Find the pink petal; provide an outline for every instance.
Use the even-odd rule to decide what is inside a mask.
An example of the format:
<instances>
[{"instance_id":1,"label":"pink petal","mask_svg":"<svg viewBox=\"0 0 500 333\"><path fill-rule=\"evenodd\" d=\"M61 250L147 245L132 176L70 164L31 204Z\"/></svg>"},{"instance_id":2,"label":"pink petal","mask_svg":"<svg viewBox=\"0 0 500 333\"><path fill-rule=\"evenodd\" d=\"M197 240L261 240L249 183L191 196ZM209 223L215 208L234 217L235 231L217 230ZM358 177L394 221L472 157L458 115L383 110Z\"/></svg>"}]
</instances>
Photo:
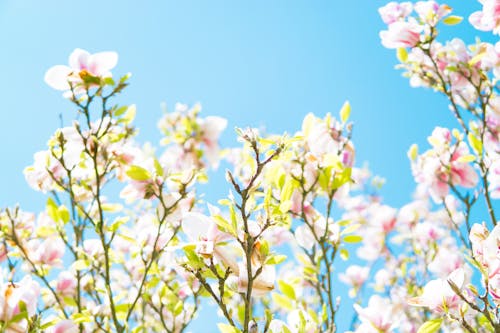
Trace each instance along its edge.
<instances>
[{"instance_id":1,"label":"pink petal","mask_svg":"<svg viewBox=\"0 0 500 333\"><path fill-rule=\"evenodd\" d=\"M91 55L88 62L88 68L94 75L99 76L104 76L112 69L116 66L118 59L118 54L115 52L102 52Z\"/></svg>"},{"instance_id":2,"label":"pink petal","mask_svg":"<svg viewBox=\"0 0 500 333\"><path fill-rule=\"evenodd\" d=\"M68 75L73 71L67 66L61 65L57 65L52 67L47 71L45 75L44 80L48 85L57 90L69 90L70 88L68 81Z\"/></svg>"},{"instance_id":3,"label":"pink petal","mask_svg":"<svg viewBox=\"0 0 500 333\"><path fill-rule=\"evenodd\" d=\"M69 58L69 66L73 69L79 71L85 69L87 69L89 61L90 56L89 52L86 51L82 49L76 48L71 54Z\"/></svg>"}]
</instances>

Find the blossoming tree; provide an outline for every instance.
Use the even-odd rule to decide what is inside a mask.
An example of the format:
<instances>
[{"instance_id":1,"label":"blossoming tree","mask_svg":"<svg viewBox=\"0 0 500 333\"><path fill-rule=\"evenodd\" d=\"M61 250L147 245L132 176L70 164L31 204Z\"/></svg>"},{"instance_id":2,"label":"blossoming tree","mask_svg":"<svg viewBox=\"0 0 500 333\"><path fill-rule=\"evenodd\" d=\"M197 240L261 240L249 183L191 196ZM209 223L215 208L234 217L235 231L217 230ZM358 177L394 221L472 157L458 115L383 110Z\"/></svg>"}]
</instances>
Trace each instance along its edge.
<instances>
[{"instance_id":1,"label":"blossoming tree","mask_svg":"<svg viewBox=\"0 0 500 333\"><path fill-rule=\"evenodd\" d=\"M237 129L239 148L219 148L218 138L228 123L218 116L200 117L201 106L176 105L173 111L166 112L157 124L162 134L160 149L138 143L134 126L135 105L116 105L116 98L128 86L129 74L116 79L111 72L119 59L115 52L89 53L78 48L70 55L68 66L56 65L46 72L45 82L62 93L76 110L74 123L56 130L47 143L47 149L34 155L34 163L23 171L31 187L47 196L46 210L34 215L16 206L0 211L0 260L2 267L0 286L0 330L4 332L186 332L202 305L218 308L218 329L224 333L338 332L337 324L348 321L353 332L500 332L500 230L497 226L496 200L500 197L500 45L478 41L469 47L459 38L443 43L438 41L439 24L457 25L462 19L451 14L451 8L432 1L389 3L379 11L388 28L380 33L383 46L395 49L411 85L427 87L446 96L457 122L457 129L436 128L428 139L430 148L421 154L415 144L408 152L417 187L413 201L397 209L384 204L377 193L383 180L356 166L349 103L342 105L338 117L306 115L296 134L268 135L251 128ZM223 163L226 173L228 196L215 202L205 202L198 185L209 181L207 171ZM500 0L482 0L483 9L468 18L473 26L500 36ZM336 316L343 303L338 283L346 283L355 302L352 320Z\"/></svg>"}]
</instances>

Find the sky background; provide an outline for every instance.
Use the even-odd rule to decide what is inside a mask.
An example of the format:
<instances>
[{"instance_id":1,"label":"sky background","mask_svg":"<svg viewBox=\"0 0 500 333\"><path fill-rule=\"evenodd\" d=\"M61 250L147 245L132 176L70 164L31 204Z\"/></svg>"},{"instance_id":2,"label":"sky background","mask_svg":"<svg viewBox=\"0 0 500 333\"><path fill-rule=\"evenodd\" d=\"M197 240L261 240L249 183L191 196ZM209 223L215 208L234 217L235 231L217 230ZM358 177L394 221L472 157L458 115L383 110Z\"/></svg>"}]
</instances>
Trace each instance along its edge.
<instances>
[{"instance_id":1,"label":"sky background","mask_svg":"<svg viewBox=\"0 0 500 333\"><path fill-rule=\"evenodd\" d=\"M387 203L399 206L410 200L414 185L406 155L408 147L415 142L425 147L425 140L435 126L456 126L444 98L428 90L410 88L406 79L394 67L397 61L394 52L381 47L378 33L384 26L376 11L386 1L366 0L336 1L265 1L113 1L91 0L83 2L68 1L0 0L0 108L0 207L11 206L19 203L25 210L40 211L46 199L42 194L32 191L25 181L21 170L32 162L33 153L44 148L48 138L60 124L59 115L67 125L74 119L75 113L70 103L43 82L44 72L54 64L66 64L70 53L77 47L93 52L112 50L119 53L119 63L113 72L115 76L132 72L131 85L118 100L121 104L136 103L138 110L136 125L141 129L140 140L156 142L160 138L156 125L161 113L160 103L164 101L171 110L177 101L189 104L200 102L203 106L202 115L218 115L228 118L229 124L222 141L227 145L235 145L233 127L265 127L268 132L294 132L300 128L303 117L310 111L321 117L328 111L336 115L345 99L351 102L358 166L367 161L373 171L387 179L383 194ZM457 34L471 43L476 33L465 19L458 27L442 29L446 38ZM458 15L467 16L470 12L480 9L480 4L472 0L448 1ZM203 315L192 327L193 332L208 332L207 323L215 322L214 318ZM227 193L226 184L215 184L214 193Z\"/></svg>"}]
</instances>

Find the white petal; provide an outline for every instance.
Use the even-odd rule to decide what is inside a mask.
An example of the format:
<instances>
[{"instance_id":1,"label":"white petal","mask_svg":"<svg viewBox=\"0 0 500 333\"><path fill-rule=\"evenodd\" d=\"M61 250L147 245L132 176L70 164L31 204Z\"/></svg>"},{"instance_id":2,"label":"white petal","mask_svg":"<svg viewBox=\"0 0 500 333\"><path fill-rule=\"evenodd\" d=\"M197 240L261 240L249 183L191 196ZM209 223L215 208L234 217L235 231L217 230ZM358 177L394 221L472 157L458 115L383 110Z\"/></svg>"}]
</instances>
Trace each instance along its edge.
<instances>
[{"instance_id":1,"label":"white petal","mask_svg":"<svg viewBox=\"0 0 500 333\"><path fill-rule=\"evenodd\" d=\"M193 212L189 212L184 214L182 220L182 227L184 231L188 237L190 241L195 242L199 241L201 236L207 236L209 227L210 227L211 223L210 219L202 214Z\"/></svg>"},{"instance_id":2,"label":"white petal","mask_svg":"<svg viewBox=\"0 0 500 333\"><path fill-rule=\"evenodd\" d=\"M91 55L89 59L89 69L94 75L99 76L104 76L112 69L116 66L118 59L118 54L115 52L102 52Z\"/></svg>"},{"instance_id":3,"label":"white petal","mask_svg":"<svg viewBox=\"0 0 500 333\"><path fill-rule=\"evenodd\" d=\"M79 71L87 68L89 61L90 53L85 50L77 48L71 54L69 58L69 66L73 69Z\"/></svg>"},{"instance_id":4,"label":"white petal","mask_svg":"<svg viewBox=\"0 0 500 333\"><path fill-rule=\"evenodd\" d=\"M68 81L68 76L71 72L71 69L67 66L62 65L58 65L50 68L45 74L44 80L48 85L57 90L69 90L70 88Z\"/></svg>"},{"instance_id":5,"label":"white petal","mask_svg":"<svg viewBox=\"0 0 500 333\"><path fill-rule=\"evenodd\" d=\"M315 242L314 237L312 233L306 225L300 225L295 231L295 237L299 245L307 250L313 249L312 248Z\"/></svg>"}]
</instances>

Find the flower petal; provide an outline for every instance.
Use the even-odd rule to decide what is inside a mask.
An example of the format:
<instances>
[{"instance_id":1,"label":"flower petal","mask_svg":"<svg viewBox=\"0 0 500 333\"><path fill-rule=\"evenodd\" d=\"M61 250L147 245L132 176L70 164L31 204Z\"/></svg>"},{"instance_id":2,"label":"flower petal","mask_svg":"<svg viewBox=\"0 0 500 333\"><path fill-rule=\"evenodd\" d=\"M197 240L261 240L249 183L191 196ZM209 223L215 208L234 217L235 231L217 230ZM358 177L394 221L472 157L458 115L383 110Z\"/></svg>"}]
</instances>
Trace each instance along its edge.
<instances>
[{"instance_id":1,"label":"flower petal","mask_svg":"<svg viewBox=\"0 0 500 333\"><path fill-rule=\"evenodd\" d=\"M69 66L73 69L79 71L85 69L87 69L89 61L90 55L90 53L85 50L77 48L71 54L69 58Z\"/></svg>"},{"instance_id":2,"label":"flower petal","mask_svg":"<svg viewBox=\"0 0 500 333\"><path fill-rule=\"evenodd\" d=\"M61 65L57 65L50 68L45 74L44 80L48 85L57 90L69 90L70 88L68 81L68 76L72 70L67 66Z\"/></svg>"},{"instance_id":3,"label":"flower petal","mask_svg":"<svg viewBox=\"0 0 500 333\"><path fill-rule=\"evenodd\" d=\"M99 52L101 53L96 53L90 56L88 63L88 68L91 73L97 76L103 76L109 73L109 71L115 67L117 63L118 59L118 54L115 52Z\"/></svg>"},{"instance_id":4,"label":"flower petal","mask_svg":"<svg viewBox=\"0 0 500 333\"><path fill-rule=\"evenodd\" d=\"M207 217L202 214L194 212L189 212L184 214L182 220L182 227L190 241L195 242L199 241L201 236L207 236L211 222L210 218Z\"/></svg>"}]
</instances>

